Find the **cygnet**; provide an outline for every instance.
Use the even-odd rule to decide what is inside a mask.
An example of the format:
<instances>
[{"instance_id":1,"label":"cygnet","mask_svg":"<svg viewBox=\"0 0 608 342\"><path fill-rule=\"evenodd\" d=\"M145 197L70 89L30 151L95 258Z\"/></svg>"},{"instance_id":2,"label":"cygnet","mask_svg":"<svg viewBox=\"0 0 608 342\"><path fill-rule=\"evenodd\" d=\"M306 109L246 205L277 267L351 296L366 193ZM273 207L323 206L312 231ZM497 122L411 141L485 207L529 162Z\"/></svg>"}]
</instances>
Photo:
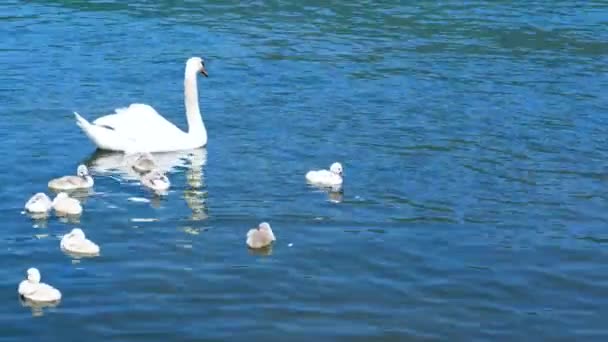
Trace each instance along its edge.
<instances>
[{"instance_id":1,"label":"cygnet","mask_svg":"<svg viewBox=\"0 0 608 342\"><path fill-rule=\"evenodd\" d=\"M35 268L29 268L27 271L27 277L19 284L18 291L19 295L23 298L35 302L53 302L61 300L61 295L60 291L47 284L40 282L41 278L40 272Z\"/></svg>"},{"instance_id":2,"label":"cygnet","mask_svg":"<svg viewBox=\"0 0 608 342\"><path fill-rule=\"evenodd\" d=\"M25 206L25 210L31 213L43 214L47 213L51 210L52 206L52 201L45 193L39 192L34 195L26 202Z\"/></svg>"},{"instance_id":3,"label":"cygnet","mask_svg":"<svg viewBox=\"0 0 608 342\"><path fill-rule=\"evenodd\" d=\"M48 184L49 188L56 190L67 191L81 189L86 189L91 188L94 184L94 180L90 175L86 166L82 164L77 167L77 175L75 176L73 175L65 176L51 180Z\"/></svg>"},{"instance_id":4,"label":"cygnet","mask_svg":"<svg viewBox=\"0 0 608 342\"><path fill-rule=\"evenodd\" d=\"M80 203L77 199L70 197L66 192L61 192L53 199L52 205L56 213L60 215L80 215L83 211L82 207Z\"/></svg>"},{"instance_id":5,"label":"cygnet","mask_svg":"<svg viewBox=\"0 0 608 342\"><path fill-rule=\"evenodd\" d=\"M323 186L329 187L338 186L343 183L343 168L341 164L336 162L330 166L330 170L312 170L306 173L306 177L307 181L313 184Z\"/></svg>"},{"instance_id":6,"label":"cygnet","mask_svg":"<svg viewBox=\"0 0 608 342\"><path fill-rule=\"evenodd\" d=\"M158 191L164 191L170 188L170 182L167 176L163 174L160 170L154 169L141 177L141 184L153 190Z\"/></svg>"},{"instance_id":7,"label":"cygnet","mask_svg":"<svg viewBox=\"0 0 608 342\"><path fill-rule=\"evenodd\" d=\"M257 228L253 228L249 230L246 236L246 243L250 248L255 249L264 248L270 246L276 239L276 238L270 226L267 222L261 222Z\"/></svg>"},{"instance_id":8,"label":"cygnet","mask_svg":"<svg viewBox=\"0 0 608 342\"><path fill-rule=\"evenodd\" d=\"M86 238L85 233L79 228L74 228L71 232L63 236L61 240L60 245L61 249L71 253L89 255L95 255L99 254L100 250L99 246L93 242Z\"/></svg>"}]
</instances>

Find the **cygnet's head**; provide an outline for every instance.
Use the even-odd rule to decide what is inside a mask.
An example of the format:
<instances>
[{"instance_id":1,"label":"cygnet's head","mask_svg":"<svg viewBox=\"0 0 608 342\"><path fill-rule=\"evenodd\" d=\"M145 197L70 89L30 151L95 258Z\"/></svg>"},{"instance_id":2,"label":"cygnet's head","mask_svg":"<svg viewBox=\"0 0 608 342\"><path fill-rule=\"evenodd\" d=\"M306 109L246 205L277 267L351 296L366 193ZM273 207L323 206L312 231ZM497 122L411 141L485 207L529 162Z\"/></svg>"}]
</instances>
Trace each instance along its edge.
<instances>
[{"instance_id":1,"label":"cygnet's head","mask_svg":"<svg viewBox=\"0 0 608 342\"><path fill-rule=\"evenodd\" d=\"M258 228L260 232L261 231L267 233L270 235L271 235L272 240L276 240L276 239L271 228L270 224L266 222L261 222L263 223L260 223Z\"/></svg>"},{"instance_id":2,"label":"cygnet's head","mask_svg":"<svg viewBox=\"0 0 608 342\"><path fill-rule=\"evenodd\" d=\"M27 280L30 282L35 283L39 283L41 279L41 276L39 270L35 268L29 268L27 271Z\"/></svg>"},{"instance_id":3,"label":"cygnet's head","mask_svg":"<svg viewBox=\"0 0 608 342\"><path fill-rule=\"evenodd\" d=\"M51 204L53 205L57 204L58 201L63 200L69 198L69 195L65 192L61 192L57 194L54 199L53 199Z\"/></svg>"},{"instance_id":4,"label":"cygnet's head","mask_svg":"<svg viewBox=\"0 0 608 342\"><path fill-rule=\"evenodd\" d=\"M342 165L338 162L334 162L330 167L330 171L335 174L342 176L343 176L343 169Z\"/></svg>"},{"instance_id":5,"label":"cygnet's head","mask_svg":"<svg viewBox=\"0 0 608 342\"><path fill-rule=\"evenodd\" d=\"M161 181L165 183L169 183L169 180L167 176L163 174L159 174L159 177L158 175L157 180Z\"/></svg>"},{"instance_id":6,"label":"cygnet's head","mask_svg":"<svg viewBox=\"0 0 608 342\"><path fill-rule=\"evenodd\" d=\"M43 200L48 199L48 197L45 193L39 192L40 193L36 193L33 197L33 201L35 202Z\"/></svg>"},{"instance_id":7,"label":"cygnet's head","mask_svg":"<svg viewBox=\"0 0 608 342\"><path fill-rule=\"evenodd\" d=\"M147 152L143 152L137 155L137 160L142 160L144 159L153 160L153 157L151 153Z\"/></svg>"},{"instance_id":8,"label":"cygnet's head","mask_svg":"<svg viewBox=\"0 0 608 342\"><path fill-rule=\"evenodd\" d=\"M64 199L69 198L69 195L65 192L61 192L57 194L54 199L53 202L55 202L55 201Z\"/></svg>"},{"instance_id":9,"label":"cygnet's head","mask_svg":"<svg viewBox=\"0 0 608 342\"><path fill-rule=\"evenodd\" d=\"M267 231L271 231L271 229L270 224L266 222L263 222L259 224L259 230Z\"/></svg>"},{"instance_id":10,"label":"cygnet's head","mask_svg":"<svg viewBox=\"0 0 608 342\"><path fill-rule=\"evenodd\" d=\"M186 67L186 76L189 76L198 73L200 73L206 77L208 77L208 74L205 67L205 63L203 59L199 57L192 57L187 60Z\"/></svg>"},{"instance_id":11,"label":"cygnet's head","mask_svg":"<svg viewBox=\"0 0 608 342\"><path fill-rule=\"evenodd\" d=\"M85 234L82 229L78 228L74 228L70 233L70 235L71 235L78 238L85 238Z\"/></svg>"},{"instance_id":12,"label":"cygnet's head","mask_svg":"<svg viewBox=\"0 0 608 342\"><path fill-rule=\"evenodd\" d=\"M77 175L80 177L85 177L89 175L88 168L83 164L82 164L78 166L77 171Z\"/></svg>"}]
</instances>

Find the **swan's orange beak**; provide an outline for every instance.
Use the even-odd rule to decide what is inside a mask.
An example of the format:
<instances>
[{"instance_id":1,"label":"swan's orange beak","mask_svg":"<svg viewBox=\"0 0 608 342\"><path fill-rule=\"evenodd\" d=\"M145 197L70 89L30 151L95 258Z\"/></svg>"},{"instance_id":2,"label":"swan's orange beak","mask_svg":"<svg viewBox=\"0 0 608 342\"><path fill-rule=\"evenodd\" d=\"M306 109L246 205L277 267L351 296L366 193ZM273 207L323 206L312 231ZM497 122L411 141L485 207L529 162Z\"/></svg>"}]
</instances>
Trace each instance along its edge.
<instances>
[{"instance_id":1,"label":"swan's orange beak","mask_svg":"<svg viewBox=\"0 0 608 342\"><path fill-rule=\"evenodd\" d=\"M203 68L200 70L201 74L205 76L206 77L208 77L208 74L203 65Z\"/></svg>"}]
</instances>

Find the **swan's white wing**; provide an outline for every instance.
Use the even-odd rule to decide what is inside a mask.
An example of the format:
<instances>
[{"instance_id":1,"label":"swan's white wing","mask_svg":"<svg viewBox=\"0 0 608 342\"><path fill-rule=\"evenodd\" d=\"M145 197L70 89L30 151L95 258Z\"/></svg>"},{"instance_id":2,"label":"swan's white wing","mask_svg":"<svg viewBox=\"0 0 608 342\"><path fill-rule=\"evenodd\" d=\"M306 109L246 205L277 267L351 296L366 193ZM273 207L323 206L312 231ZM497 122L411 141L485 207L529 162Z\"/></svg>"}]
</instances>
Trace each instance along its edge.
<instances>
[{"instance_id":1,"label":"swan's white wing","mask_svg":"<svg viewBox=\"0 0 608 342\"><path fill-rule=\"evenodd\" d=\"M131 104L129 107L116 109L116 113L101 117L92 122L95 125L107 127L128 138L135 141L146 141L147 139L154 138L158 139L160 134L167 136L176 136L183 135L184 132L160 115L155 109L148 105L144 104ZM154 133L155 137L151 137L149 133Z\"/></svg>"},{"instance_id":2,"label":"swan's white wing","mask_svg":"<svg viewBox=\"0 0 608 342\"><path fill-rule=\"evenodd\" d=\"M310 181L317 182L322 181L329 178L331 176L331 172L327 170L311 170L306 174L306 178Z\"/></svg>"},{"instance_id":3,"label":"swan's white wing","mask_svg":"<svg viewBox=\"0 0 608 342\"><path fill-rule=\"evenodd\" d=\"M18 289L18 293L24 296L33 293L35 289L27 280L24 280L20 282Z\"/></svg>"},{"instance_id":4,"label":"swan's white wing","mask_svg":"<svg viewBox=\"0 0 608 342\"><path fill-rule=\"evenodd\" d=\"M46 302L57 301L61 299L61 292L53 287L47 284L43 283L39 283L36 288L36 291L32 294L25 297L33 301Z\"/></svg>"}]
</instances>

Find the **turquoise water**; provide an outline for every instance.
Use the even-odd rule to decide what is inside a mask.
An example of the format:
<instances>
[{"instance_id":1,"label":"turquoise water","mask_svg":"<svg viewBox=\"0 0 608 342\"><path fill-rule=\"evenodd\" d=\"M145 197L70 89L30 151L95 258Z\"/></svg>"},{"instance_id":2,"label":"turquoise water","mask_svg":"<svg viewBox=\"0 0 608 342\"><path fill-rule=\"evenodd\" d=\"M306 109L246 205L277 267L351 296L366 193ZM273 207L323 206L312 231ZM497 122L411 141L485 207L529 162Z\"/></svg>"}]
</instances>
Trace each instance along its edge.
<instances>
[{"instance_id":1,"label":"turquoise water","mask_svg":"<svg viewBox=\"0 0 608 342\"><path fill-rule=\"evenodd\" d=\"M10 1L0 4L0 156L1 229L0 234L0 340L178 341L185 340L557 340L606 340L608 306L608 217L607 172L608 6L605 2L535 1L419 2L406 6L395 1L321 2L217 2L210 4L192 1ZM202 113L210 136L207 149L159 156L174 186L166 197L155 198L120 168L122 155L98 153L72 120L75 109L90 120L133 102L148 103L181 128L185 127L182 80L185 60L192 55L205 57L210 78L199 80ZM29 195L45 189L50 178L72 173L81 161L90 166L97 182L93 193L83 197L85 211L79 221L35 221L20 212ZM15 291L28 266L40 268L43 280L59 288L65 297L56 308L30 308L21 304ZM332 161L342 161L346 175L343 194L330 194L306 185L304 175L308 169L328 167ZM79 226L103 249L101 257L79 260L61 253L58 237ZM244 244L246 230L264 220L271 222L278 240L269 254L250 252ZM134 197L148 198L150 203L129 201Z\"/></svg>"}]
</instances>

